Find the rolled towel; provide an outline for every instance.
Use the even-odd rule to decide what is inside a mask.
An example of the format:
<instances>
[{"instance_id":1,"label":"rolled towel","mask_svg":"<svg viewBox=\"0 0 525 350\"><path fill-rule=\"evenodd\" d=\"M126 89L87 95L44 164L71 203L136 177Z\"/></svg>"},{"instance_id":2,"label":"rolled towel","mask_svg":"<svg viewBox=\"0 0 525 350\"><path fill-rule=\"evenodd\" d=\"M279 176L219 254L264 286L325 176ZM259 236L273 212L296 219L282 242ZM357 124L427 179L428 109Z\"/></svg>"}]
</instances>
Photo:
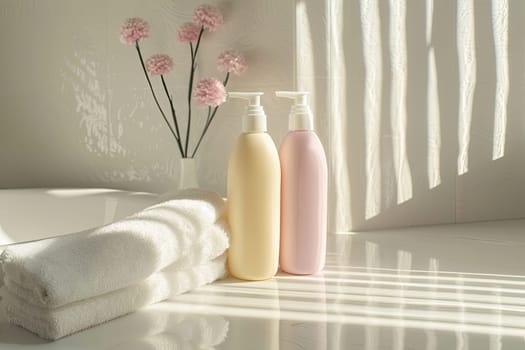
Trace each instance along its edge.
<instances>
[{"instance_id":1,"label":"rolled towel","mask_svg":"<svg viewBox=\"0 0 525 350\"><path fill-rule=\"evenodd\" d=\"M170 265L184 257L195 255L197 241L209 247L210 237L220 235L226 240L227 235L223 227L214 224L222 214L224 203L221 197L214 192L194 191L185 193L186 198L172 200L155 205L124 219L102 227L73 234L9 247L0 255L0 264L5 275L3 281L11 282L31 292L32 296L27 301L46 307L56 307L105 293L131 285ZM218 247L218 256L227 248L223 245Z\"/></svg>"},{"instance_id":2,"label":"rolled towel","mask_svg":"<svg viewBox=\"0 0 525 350\"><path fill-rule=\"evenodd\" d=\"M145 280L131 286L95 297L79 301L56 308L45 308L29 304L24 300L4 289L4 302L7 318L9 322L20 326L46 339L54 340L132 312L146 306L175 296L212 282L223 277L226 272L225 266L226 254L214 260L189 269L179 270L170 268L154 274Z\"/></svg>"}]
</instances>

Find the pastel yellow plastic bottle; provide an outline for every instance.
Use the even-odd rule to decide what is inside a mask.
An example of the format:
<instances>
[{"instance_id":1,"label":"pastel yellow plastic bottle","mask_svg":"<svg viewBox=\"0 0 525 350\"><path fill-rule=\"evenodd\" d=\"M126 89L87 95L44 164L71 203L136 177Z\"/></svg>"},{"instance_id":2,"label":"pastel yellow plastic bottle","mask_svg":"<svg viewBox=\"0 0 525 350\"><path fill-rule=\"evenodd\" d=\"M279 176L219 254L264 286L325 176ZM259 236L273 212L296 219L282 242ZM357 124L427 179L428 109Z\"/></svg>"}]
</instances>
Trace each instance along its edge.
<instances>
[{"instance_id":1,"label":"pastel yellow plastic bottle","mask_svg":"<svg viewBox=\"0 0 525 350\"><path fill-rule=\"evenodd\" d=\"M231 155L228 168L227 197L227 212L231 234L228 255L228 265L230 273L237 278L247 280L262 280L271 278L277 272L279 257L280 215L280 163L278 153L273 140L267 132L266 117L260 102L261 93L230 93L229 97L249 99L250 103L246 114L243 118L243 132L239 137Z\"/></svg>"}]
</instances>

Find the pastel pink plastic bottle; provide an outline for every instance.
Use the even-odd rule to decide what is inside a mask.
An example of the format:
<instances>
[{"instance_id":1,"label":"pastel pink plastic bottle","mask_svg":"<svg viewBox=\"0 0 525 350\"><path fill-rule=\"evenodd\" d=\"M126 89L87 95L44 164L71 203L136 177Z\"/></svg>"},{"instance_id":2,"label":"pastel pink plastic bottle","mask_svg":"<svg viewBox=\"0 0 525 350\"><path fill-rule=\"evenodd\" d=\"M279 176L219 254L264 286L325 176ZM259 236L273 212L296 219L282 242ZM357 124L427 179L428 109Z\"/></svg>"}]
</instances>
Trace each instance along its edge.
<instances>
[{"instance_id":1,"label":"pastel pink plastic bottle","mask_svg":"<svg viewBox=\"0 0 525 350\"><path fill-rule=\"evenodd\" d=\"M327 218L327 164L324 149L318 137L313 130L313 123L310 109L306 103L306 92L277 92L276 96L295 98L296 102L290 114L289 131L283 141L279 151L281 170L281 229L280 252L280 267L283 271L294 274L315 274L324 268L326 252Z\"/></svg>"}]
</instances>

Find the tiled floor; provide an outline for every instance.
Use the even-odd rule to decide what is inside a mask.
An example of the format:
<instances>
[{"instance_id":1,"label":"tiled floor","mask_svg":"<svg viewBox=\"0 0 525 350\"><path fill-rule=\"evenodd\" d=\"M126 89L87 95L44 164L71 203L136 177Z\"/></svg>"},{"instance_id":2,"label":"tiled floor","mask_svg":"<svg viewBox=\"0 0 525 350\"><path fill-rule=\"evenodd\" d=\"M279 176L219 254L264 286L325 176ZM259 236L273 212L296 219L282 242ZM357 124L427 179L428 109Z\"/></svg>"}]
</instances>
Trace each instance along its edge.
<instances>
[{"instance_id":1,"label":"tiled floor","mask_svg":"<svg viewBox=\"0 0 525 350\"><path fill-rule=\"evenodd\" d=\"M334 236L330 238L326 270L316 276L292 276L281 273L270 281L247 282L228 279L181 296L174 300L158 304L130 315L49 344L19 328L10 326L0 319L0 349L277 349L368 349L453 349L525 349L525 221L502 221L475 224L425 227Z\"/></svg>"}]
</instances>

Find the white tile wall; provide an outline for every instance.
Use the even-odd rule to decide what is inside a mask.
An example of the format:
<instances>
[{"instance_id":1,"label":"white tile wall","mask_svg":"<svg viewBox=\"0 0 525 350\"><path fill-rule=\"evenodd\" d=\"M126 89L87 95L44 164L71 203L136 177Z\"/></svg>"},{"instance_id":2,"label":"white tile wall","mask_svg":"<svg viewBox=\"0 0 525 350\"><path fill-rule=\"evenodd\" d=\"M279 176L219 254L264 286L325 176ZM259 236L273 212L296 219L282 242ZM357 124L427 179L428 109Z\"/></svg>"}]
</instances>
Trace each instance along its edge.
<instances>
[{"instance_id":1,"label":"white tile wall","mask_svg":"<svg viewBox=\"0 0 525 350\"><path fill-rule=\"evenodd\" d=\"M298 88L311 90L316 126L328 152L331 172L331 231L525 217L524 99L525 77L525 2L519 0L315 0L257 1L226 0L216 2L225 12L226 24L218 32L208 35L203 43L199 77L216 74L214 59L221 50L233 47L246 53L250 67L244 76L231 80L230 90L262 90L271 133L278 145L286 132L288 104L273 97L273 90ZM124 18L138 15L150 21L152 37L143 43L144 53L167 52L175 57L175 70L168 78L180 105L186 92L189 49L175 40L176 26L189 19L193 8L201 2L164 0L149 1L3 0L0 7L0 74L3 86L0 90L0 187L67 186L99 186L164 192L176 185L178 151L150 97L133 48L120 44L117 33ZM198 155L199 180L202 185L225 193L227 160L236 136L240 131L241 102L226 103Z\"/></svg>"},{"instance_id":2,"label":"white tile wall","mask_svg":"<svg viewBox=\"0 0 525 350\"><path fill-rule=\"evenodd\" d=\"M313 79L304 68L298 67L298 85L316 88L318 124L329 127L320 129L330 157L332 231L363 230L388 227L525 217L523 112L525 108L523 89L525 85L525 44L523 40L525 3L519 0L329 0L322 2L311 0L299 1L297 44L299 48L314 47L313 59L316 70ZM307 21L301 18L301 13L307 13Z\"/></svg>"},{"instance_id":3,"label":"white tile wall","mask_svg":"<svg viewBox=\"0 0 525 350\"><path fill-rule=\"evenodd\" d=\"M189 47L175 40L177 26L191 19L192 11L201 2L161 0L152 1L126 0L103 1L23 0L19 1L2 1L0 9L0 40L2 47L0 62L3 87L0 91L1 120L0 135L0 187L67 186L99 186L154 191L167 191L177 184L178 151L150 95L134 47L121 44L118 35L122 22L129 17L141 16L151 24L151 38L142 42L145 57L158 52L166 52L174 57L175 69L166 79L175 93L180 115L186 113L185 102L189 65ZM224 13L226 24L216 32L206 34L201 46L198 77L213 76L224 78L216 69L216 57L222 50L233 48L243 52L248 60L249 68L242 77L231 77L228 90L260 90L266 93L263 99L268 116L271 134L278 143L287 129L287 105L274 103L273 90L294 88L293 71L294 1L283 1L276 5L266 2L237 0L218 2ZM223 105L197 156L201 186L225 192L227 160L232 146L241 126L242 102L234 102ZM199 110L194 120L205 118L205 110ZM196 139L198 129L192 129Z\"/></svg>"}]
</instances>

